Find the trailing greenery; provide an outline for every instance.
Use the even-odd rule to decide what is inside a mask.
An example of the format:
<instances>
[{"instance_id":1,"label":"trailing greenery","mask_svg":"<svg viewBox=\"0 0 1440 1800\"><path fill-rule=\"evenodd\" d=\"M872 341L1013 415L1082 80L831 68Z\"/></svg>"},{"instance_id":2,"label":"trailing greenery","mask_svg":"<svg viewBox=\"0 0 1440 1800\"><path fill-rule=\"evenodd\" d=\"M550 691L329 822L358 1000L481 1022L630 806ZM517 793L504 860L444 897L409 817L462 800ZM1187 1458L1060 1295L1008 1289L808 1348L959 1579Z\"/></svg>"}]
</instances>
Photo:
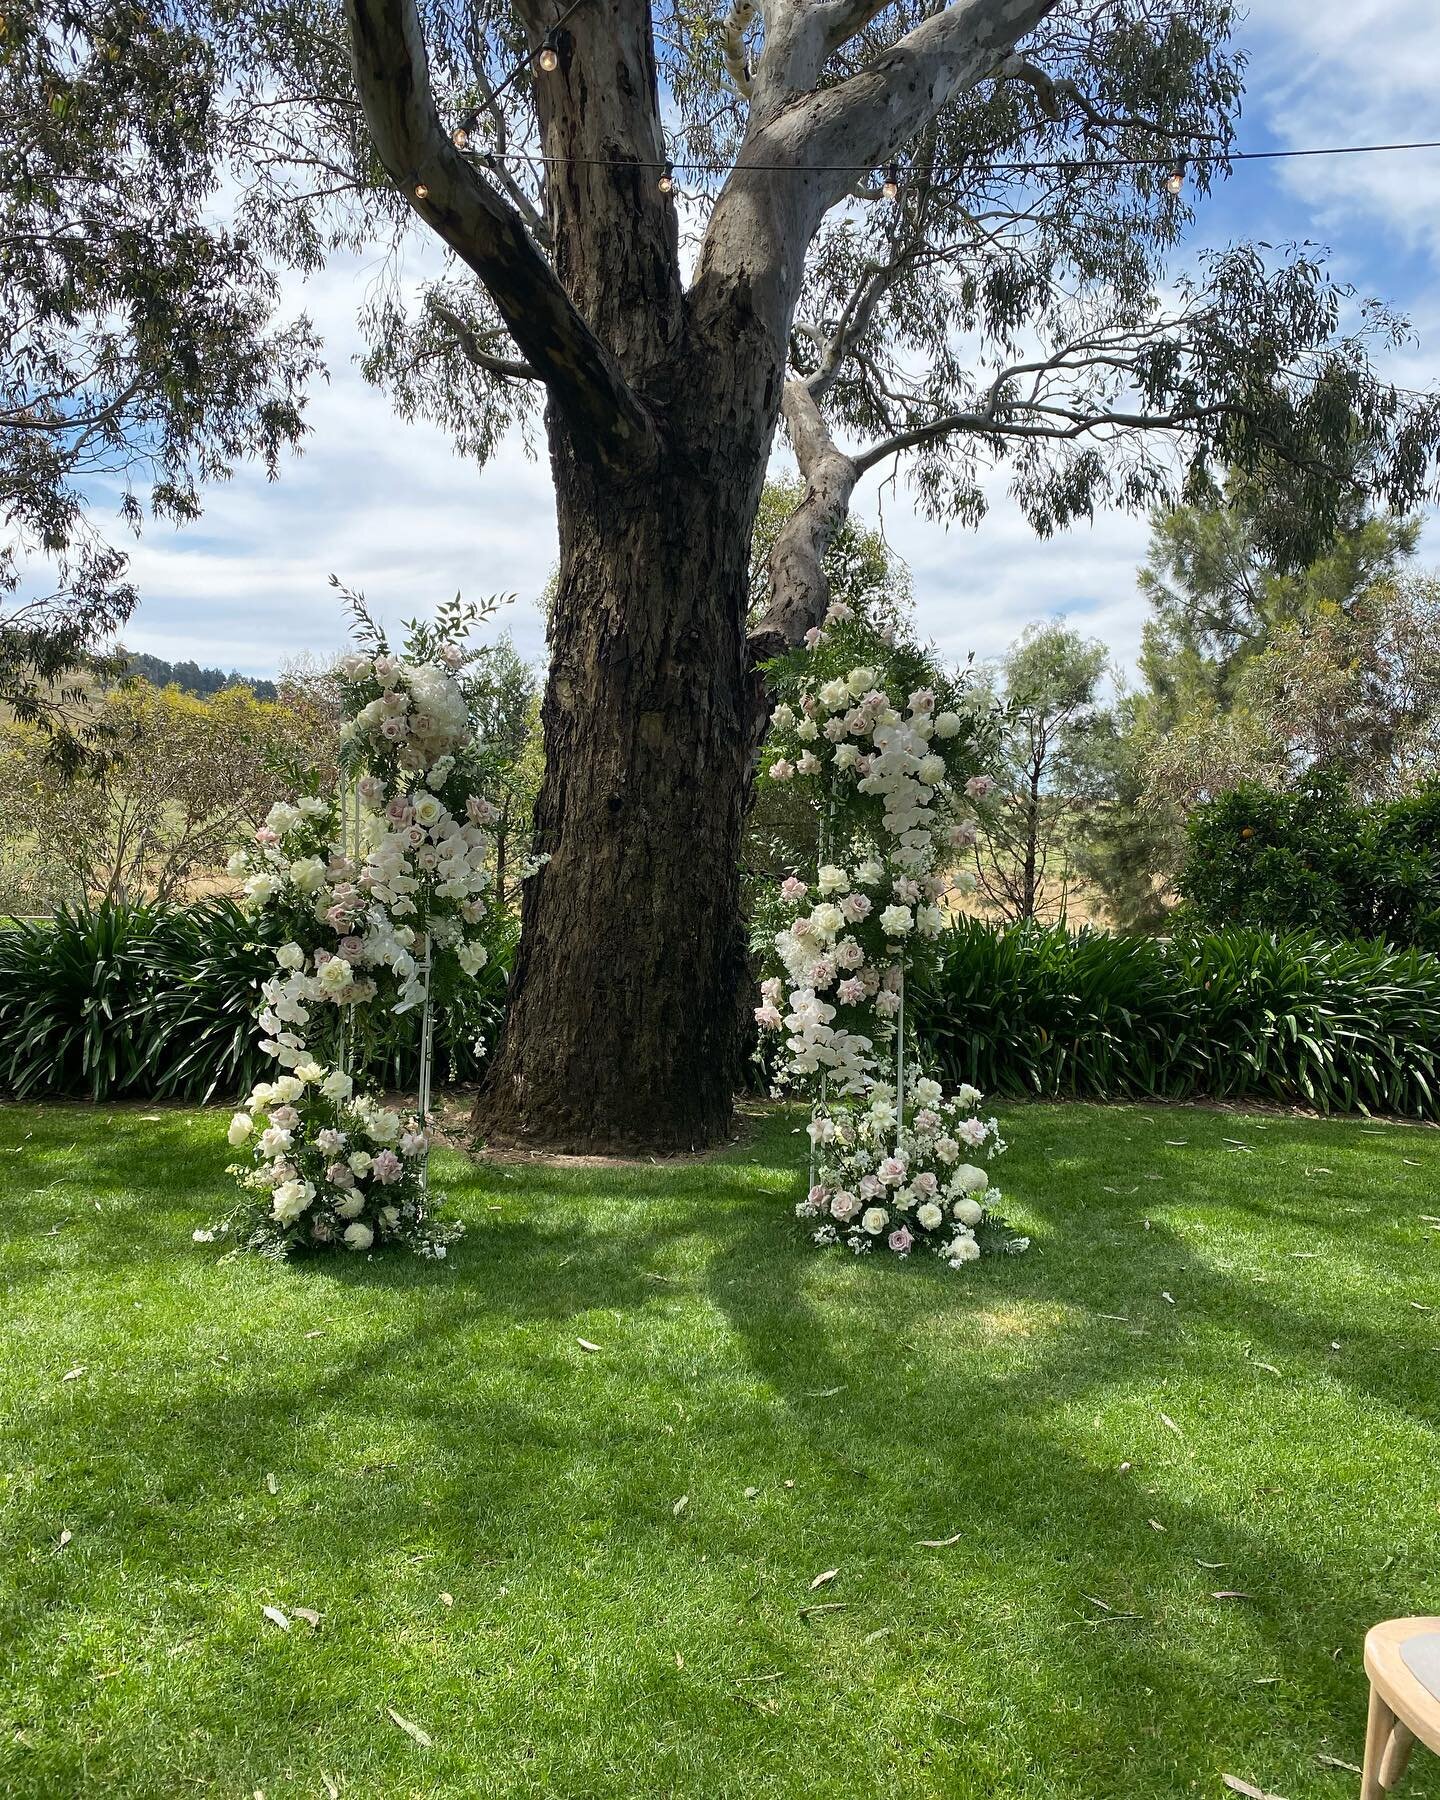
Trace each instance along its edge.
<instances>
[{"instance_id":1,"label":"trailing greenery","mask_svg":"<svg viewBox=\"0 0 1440 1800\"><path fill-rule=\"evenodd\" d=\"M970 1082L990 1093L1106 1099L1149 1096L1263 1097L1333 1111L1366 1111L1435 1118L1440 1112L1440 959L1417 951L1394 951L1377 942L1328 942L1307 934L1238 929L1158 940L1023 924L997 929L976 920L959 920L951 929L936 972L916 993L917 1025L927 1065L947 1083Z\"/></svg>"},{"instance_id":2,"label":"trailing greenery","mask_svg":"<svg viewBox=\"0 0 1440 1800\"><path fill-rule=\"evenodd\" d=\"M207 1101L239 1095L274 1069L259 1050L255 1014L262 982L273 968L260 921L250 918L232 900L217 898L186 908L110 902L61 908L52 921L0 925L0 1092L23 1098L57 1095L100 1099L157 1098ZM437 988L437 1075L446 1082L476 1080L500 1020L516 928L507 920L490 947L490 961L477 978ZM380 1020L354 1050L365 1075L385 1086L414 1086L418 1064L418 1020L403 1015Z\"/></svg>"},{"instance_id":3,"label":"trailing greenery","mask_svg":"<svg viewBox=\"0 0 1440 1800\"><path fill-rule=\"evenodd\" d=\"M1209 929L1230 925L1313 930L1337 938L1381 938L1390 944L1440 952L1440 782L1429 783L1405 798L1370 807L1354 803L1337 773L1315 773L1281 792L1247 782L1196 810L1188 824L1189 850L1176 883L1192 923Z\"/></svg>"}]
</instances>

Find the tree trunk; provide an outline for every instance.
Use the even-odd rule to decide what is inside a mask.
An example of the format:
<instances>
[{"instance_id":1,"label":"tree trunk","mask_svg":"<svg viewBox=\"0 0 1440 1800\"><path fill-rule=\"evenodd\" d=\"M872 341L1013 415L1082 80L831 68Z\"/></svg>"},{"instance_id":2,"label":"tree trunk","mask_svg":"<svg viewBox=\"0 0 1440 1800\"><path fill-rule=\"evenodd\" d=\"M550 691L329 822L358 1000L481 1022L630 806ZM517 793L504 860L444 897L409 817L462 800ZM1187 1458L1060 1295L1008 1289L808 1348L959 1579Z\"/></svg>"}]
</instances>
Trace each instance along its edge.
<instances>
[{"instance_id":1,"label":"tree trunk","mask_svg":"<svg viewBox=\"0 0 1440 1800\"><path fill-rule=\"evenodd\" d=\"M561 562L551 626L551 662L542 712L546 766L536 809L536 849L548 859L523 891L521 940L503 1037L474 1121L488 1140L574 1149L686 1151L713 1142L728 1126L737 1072L736 993L745 971L738 911L738 854L751 747L752 687L745 642L746 572L766 446L753 431L689 453L672 442L656 476L618 488L577 464L554 433Z\"/></svg>"}]
</instances>

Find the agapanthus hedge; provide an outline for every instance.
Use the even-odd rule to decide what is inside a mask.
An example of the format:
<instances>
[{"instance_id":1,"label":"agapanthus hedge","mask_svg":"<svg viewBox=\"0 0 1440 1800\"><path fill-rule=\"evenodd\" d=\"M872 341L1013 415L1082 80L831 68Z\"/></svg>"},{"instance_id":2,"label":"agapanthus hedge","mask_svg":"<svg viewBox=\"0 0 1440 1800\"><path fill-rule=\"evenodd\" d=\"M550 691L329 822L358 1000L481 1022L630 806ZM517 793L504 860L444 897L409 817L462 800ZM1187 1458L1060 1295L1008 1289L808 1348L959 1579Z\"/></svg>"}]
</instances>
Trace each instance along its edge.
<instances>
[{"instance_id":1,"label":"agapanthus hedge","mask_svg":"<svg viewBox=\"0 0 1440 1800\"><path fill-rule=\"evenodd\" d=\"M249 916L231 900L219 898L191 906L157 907L110 903L61 909L51 921L0 924L0 1092L15 1098L172 1099L203 1102L237 1099L274 1070L260 1049L261 1029L255 1016L262 984L275 968L273 933L264 917ZM448 1084L478 1079L501 1019L515 933L513 922L500 919L488 934L489 959L474 977L447 979L437 987L437 1079ZM357 1075L375 1087L414 1087L419 1046L413 1020L378 1014L367 1020L356 1041Z\"/></svg>"},{"instance_id":2,"label":"agapanthus hedge","mask_svg":"<svg viewBox=\"0 0 1440 1800\"><path fill-rule=\"evenodd\" d=\"M1308 934L1236 929L1160 940L1027 925L999 928L962 919L947 931L938 963L913 994L924 1063L949 1085L966 1081L992 1094L1104 1099L1137 1097L1267 1099L1334 1111L1378 1112L1440 1119L1440 958L1416 951L1393 951L1378 943L1327 941Z\"/></svg>"}]
</instances>

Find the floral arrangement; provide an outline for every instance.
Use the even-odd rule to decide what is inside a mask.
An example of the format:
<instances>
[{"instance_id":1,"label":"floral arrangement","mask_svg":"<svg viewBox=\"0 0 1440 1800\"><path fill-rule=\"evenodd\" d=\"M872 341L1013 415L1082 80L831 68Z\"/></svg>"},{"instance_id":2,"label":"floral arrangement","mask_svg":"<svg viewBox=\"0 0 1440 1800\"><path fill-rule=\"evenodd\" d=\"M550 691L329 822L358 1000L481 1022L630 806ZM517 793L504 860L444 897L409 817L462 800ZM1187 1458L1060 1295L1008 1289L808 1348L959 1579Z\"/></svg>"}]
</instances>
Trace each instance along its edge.
<instances>
[{"instance_id":1,"label":"floral arrangement","mask_svg":"<svg viewBox=\"0 0 1440 1800\"><path fill-rule=\"evenodd\" d=\"M945 899L967 881L946 871L949 854L975 843L976 813L992 785L980 768L992 723L976 708L964 681L950 681L919 652L896 649L894 628L878 631L834 605L803 651L779 667L770 732L777 753L765 774L772 783L809 786L819 824L817 867L808 880L793 870L777 887L766 948L777 965L763 980L755 1019L762 1033L784 1034L775 1087L810 1095L811 1184L796 1213L817 1223L813 1240L865 1253L880 1244L902 1258L922 1243L958 1269L1001 1241L1014 1251L1029 1241L1005 1236L982 1159L1004 1151L995 1120L976 1116L982 1095L968 1085L947 1099L939 1083L922 1075L905 1091L904 985L946 929ZM916 682L903 702L889 692L891 682L906 675Z\"/></svg>"},{"instance_id":2,"label":"floral arrangement","mask_svg":"<svg viewBox=\"0 0 1440 1800\"><path fill-rule=\"evenodd\" d=\"M262 1046L286 1073L258 1087L231 1127L232 1146L252 1144L253 1163L234 1166L245 1197L235 1215L203 1238L234 1232L247 1246L281 1253L292 1247L346 1246L357 1251L398 1240L423 1253L442 1255L459 1228L441 1224L427 1178L429 1119L404 1120L369 1096L357 1095L343 1066L346 1048L370 1005L402 1013L425 1005L435 982L473 977L484 965L493 904L490 833L496 810L479 790L485 769L463 676L469 657L461 642L483 611L454 602L433 625L411 624L404 657L395 655L358 596L348 596L364 647L342 658L335 672L342 710L339 795L305 792L272 808L251 845L230 860L251 913L264 916L277 943L275 972L262 986ZM316 1050L324 1042L334 1047L328 1062Z\"/></svg>"},{"instance_id":3,"label":"floral arrangement","mask_svg":"<svg viewBox=\"0 0 1440 1800\"><path fill-rule=\"evenodd\" d=\"M247 1218L241 1247L280 1257L296 1246L318 1249L342 1246L358 1252L398 1241L423 1255L441 1258L463 1228L438 1221L426 1187L425 1164L431 1140L418 1116L402 1114L355 1090L351 1076L308 1059L271 1082L258 1084L228 1127L231 1146L251 1151L251 1164L234 1166L243 1190L261 1200ZM202 1241L212 1241L215 1230L195 1234Z\"/></svg>"},{"instance_id":4,"label":"floral arrangement","mask_svg":"<svg viewBox=\"0 0 1440 1800\"><path fill-rule=\"evenodd\" d=\"M1010 1236L996 1208L1001 1198L982 1162L1005 1152L996 1119L977 1116L982 1094L967 1084L947 1099L939 1082L923 1076L913 1086L903 1122L898 1120L892 1097L877 1089L866 1104L817 1108L808 1130L819 1155L818 1179L795 1209L801 1219L821 1221L812 1234L817 1245L842 1243L858 1255L882 1245L900 1258L924 1247L956 1269L980 1257L983 1244L1014 1253L1028 1248L1028 1239Z\"/></svg>"}]
</instances>

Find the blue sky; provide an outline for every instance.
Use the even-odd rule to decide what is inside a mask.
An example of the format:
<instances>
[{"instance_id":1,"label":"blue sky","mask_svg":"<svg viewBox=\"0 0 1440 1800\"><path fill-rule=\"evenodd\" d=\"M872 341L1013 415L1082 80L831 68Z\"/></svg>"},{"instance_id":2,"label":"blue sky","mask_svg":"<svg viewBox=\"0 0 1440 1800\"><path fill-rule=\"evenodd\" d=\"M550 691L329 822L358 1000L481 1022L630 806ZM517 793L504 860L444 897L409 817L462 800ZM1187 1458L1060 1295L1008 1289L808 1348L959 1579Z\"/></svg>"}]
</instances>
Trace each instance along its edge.
<instances>
[{"instance_id":1,"label":"blue sky","mask_svg":"<svg viewBox=\"0 0 1440 1800\"><path fill-rule=\"evenodd\" d=\"M273 486L249 469L209 495L204 519L182 533L151 527L132 555L143 601L125 636L132 648L265 675L304 652L329 655L344 637L329 573L361 588L387 621L426 612L443 596L514 592L519 598L504 616L526 654L541 655L544 636L535 602L556 557L547 466L510 443L483 473L456 458L439 431L399 422L353 367L353 319L369 273L353 264L332 269L294 294L327 337L330 382L314 392L308 447ZM1132 663L1143 615L1133 576L1147 539L1144 521L1111 514L1047 542L1036 542L997 479L991 512L977 531L944 528L913 515L903 484L883 496L874 477L857 497L856 511L875 521L912 569L921 629L952 655L996 655L1031 620L1062 613L1105 641L1122 667ZM1237 35L1252 59L1239 143L1247 149L1433 138L1435 94L1440 93L1440 22L1432 0L1256 0ZM1440 381L1440 151L1242 165L1199 214L1196 242L1315 240L1329 246L1342 276L1410 313L1418 341L1391 360L1395 378L1422 388ZM1420 554L1440 561L1440 528L1430 526Z\"/></svg>"}]
</instances>

